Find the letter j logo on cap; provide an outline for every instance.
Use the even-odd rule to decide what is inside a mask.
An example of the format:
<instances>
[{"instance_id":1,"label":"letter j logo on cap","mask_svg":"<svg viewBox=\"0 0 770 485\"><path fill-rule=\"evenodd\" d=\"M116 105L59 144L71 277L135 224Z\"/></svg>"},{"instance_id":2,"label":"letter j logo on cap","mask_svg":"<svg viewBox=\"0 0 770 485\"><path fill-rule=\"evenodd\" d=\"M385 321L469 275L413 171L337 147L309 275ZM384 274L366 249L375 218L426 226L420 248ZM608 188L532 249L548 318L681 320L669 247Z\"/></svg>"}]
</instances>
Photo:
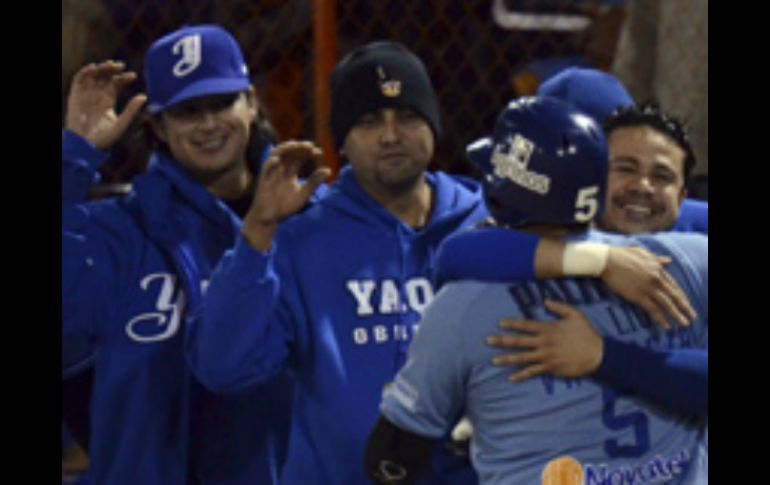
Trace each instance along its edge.
<instances>
[{"instance_id":1,"label":"letter j logo on cap","mask_svg":"<svg viewBox=\"0 0 770 485\"><path fill-rule=\"evenodd\" d=\"M172 46L172 53L176 55L181 54L181 59L173 66L173 74L177 77L183 77L189 74L199 66L201 62L201 38L200 34L183 37Z\"/></svg>"}]
</instances>

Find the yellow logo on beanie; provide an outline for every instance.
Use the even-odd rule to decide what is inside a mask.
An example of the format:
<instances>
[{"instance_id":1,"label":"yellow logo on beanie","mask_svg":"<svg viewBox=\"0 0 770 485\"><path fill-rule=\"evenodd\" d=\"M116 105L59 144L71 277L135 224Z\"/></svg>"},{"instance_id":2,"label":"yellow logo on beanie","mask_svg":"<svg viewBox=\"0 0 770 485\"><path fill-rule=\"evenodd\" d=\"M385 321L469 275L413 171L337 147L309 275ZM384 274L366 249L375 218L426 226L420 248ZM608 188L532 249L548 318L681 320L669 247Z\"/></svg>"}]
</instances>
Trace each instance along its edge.
<instances>
[{"instance_id":1,"label":"yellow logo on beanie","mask_svg":"<svg viewBox=\"0 0 770 485\"><path fill-rule=\"evenodd\" d=\"M380 65L377 68L378 79L378 83L380 87L380 90L383 96L391 98L400 96L401 92L401 81L397 80L389 80L384 70Z\"/></svg>"}]
</instances>

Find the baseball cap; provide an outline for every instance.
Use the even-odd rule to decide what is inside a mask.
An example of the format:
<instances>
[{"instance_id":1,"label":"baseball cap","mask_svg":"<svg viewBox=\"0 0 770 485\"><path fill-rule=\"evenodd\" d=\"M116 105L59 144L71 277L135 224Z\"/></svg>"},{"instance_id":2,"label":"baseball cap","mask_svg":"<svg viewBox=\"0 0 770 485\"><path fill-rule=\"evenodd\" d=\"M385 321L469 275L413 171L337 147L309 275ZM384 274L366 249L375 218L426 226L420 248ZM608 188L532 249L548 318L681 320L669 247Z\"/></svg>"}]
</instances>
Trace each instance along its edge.
<instances>
[{"instance_id":1,"label":"baseball cap","mask_svg":"<svg viewBox=\"0 0 770 485\"><path fill-rule=\"evenodd\" d=\"M363 115L386 108L408 108L413 110L427 122L436 138L441 130L437 100L428 73L422 61L402 44L390 41L375 41L355 49L338 63L331 75L331 129L334 146L339 149L351 128Z\"/></svg>"},{"instance_id":2,"label":"baseball cap","mask_svg":"<svg viewBox=\"0 0 770 485\"><path fill-rule=\"evenodd\" d=\"M151 45L145 56L144 68L149 110L155 114L183 101L193 98L211 95L236 93L247 90L250 85L248 69L241 50L236 41L227 31L216 25L196 25L183 27L160 38Z\"/></svg>"},{"instance_id":3,"label":"baseball cap","mask_svg":"<svg viewBox=\"0 0 770 485\"><path fill-rule=\"evenodd\" d=\"M616 109L633 105L634 101L628 92L618 79L605 72L589 68L570 67L549 78L540 85L536 95L552 97L571 103L599 123L603 123Z\"/></svg>"}]
</instances>

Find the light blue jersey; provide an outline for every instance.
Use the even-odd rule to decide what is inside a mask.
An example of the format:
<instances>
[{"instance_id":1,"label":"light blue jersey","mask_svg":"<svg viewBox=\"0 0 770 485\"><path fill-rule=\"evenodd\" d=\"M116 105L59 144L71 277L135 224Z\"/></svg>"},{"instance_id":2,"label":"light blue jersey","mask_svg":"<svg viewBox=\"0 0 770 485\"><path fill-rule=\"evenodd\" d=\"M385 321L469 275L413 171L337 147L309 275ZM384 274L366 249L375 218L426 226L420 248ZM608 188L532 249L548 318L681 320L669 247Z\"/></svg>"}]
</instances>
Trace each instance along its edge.
<instances>
[{"instance_id":1,"label":"light blue jersey","mask_svg":"<svg viewBox=\"0 0 770 485\"><path fill-rule=\"evenodd\" d=\"M506 379L516 369L492 366L491 359L500 352L484 344L488 336L500 333L497 322L506 317L553 320L543 306L545 297L573 305L583 311L601 334L660 350L685 347L706 348L708 337L708 238L700 235L672 234L627 238L592 232L587 237L620 244L641 243L654 252L674 256L669 271L690 298L699 318L690 327L666 332L657 327L642 310L617 298L598 280L585 278L541 281L519 284L456 282L443 287L427 310L409 352L408 361L380 406L384 416L399 428L434 439L443 435L462 407L473 424L472 459L483 484L546 484L558 474L572 473L575 481L549 483L608 485L654 483L707 484L706 418L674 414L636 396L624 395L589 378L568 380L544 376L513 385Z\"/></svg>"}]
</instances>

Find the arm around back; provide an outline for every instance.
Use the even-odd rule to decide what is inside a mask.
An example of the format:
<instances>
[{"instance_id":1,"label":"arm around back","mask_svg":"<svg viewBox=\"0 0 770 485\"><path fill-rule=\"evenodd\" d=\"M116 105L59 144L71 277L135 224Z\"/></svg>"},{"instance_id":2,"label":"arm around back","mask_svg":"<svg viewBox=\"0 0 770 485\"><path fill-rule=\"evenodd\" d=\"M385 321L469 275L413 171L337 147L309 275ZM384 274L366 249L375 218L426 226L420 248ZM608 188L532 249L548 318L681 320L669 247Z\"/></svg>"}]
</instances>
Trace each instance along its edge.
<instances>
[{"instance_id":1,"label":"arm around back","mask_svg":"<svg viewBox=\"0 0 770 485\"><path fill-rule=\"evenodd\" d=\"M467 279L496 282L521 281L535 278L535 261L536 249L540 240L537 236L517 231L490 227L471 230L450 236L441 244L437 255L436 274L435 278L437 287L452 281Z\"/></svg>"},{"instance_id":2,"label":"arm around back","mask_svg":"<svg viewBox=\"0 0 770 485\"><path fill-rule=\"evenodd\" d=\"M673 349L665 351L655 351L610 338L605 338L603 358L595 376L616 388L637 393L673 411L708 415L708 349L689 348Z\"/></svg>"}]
</instances>

